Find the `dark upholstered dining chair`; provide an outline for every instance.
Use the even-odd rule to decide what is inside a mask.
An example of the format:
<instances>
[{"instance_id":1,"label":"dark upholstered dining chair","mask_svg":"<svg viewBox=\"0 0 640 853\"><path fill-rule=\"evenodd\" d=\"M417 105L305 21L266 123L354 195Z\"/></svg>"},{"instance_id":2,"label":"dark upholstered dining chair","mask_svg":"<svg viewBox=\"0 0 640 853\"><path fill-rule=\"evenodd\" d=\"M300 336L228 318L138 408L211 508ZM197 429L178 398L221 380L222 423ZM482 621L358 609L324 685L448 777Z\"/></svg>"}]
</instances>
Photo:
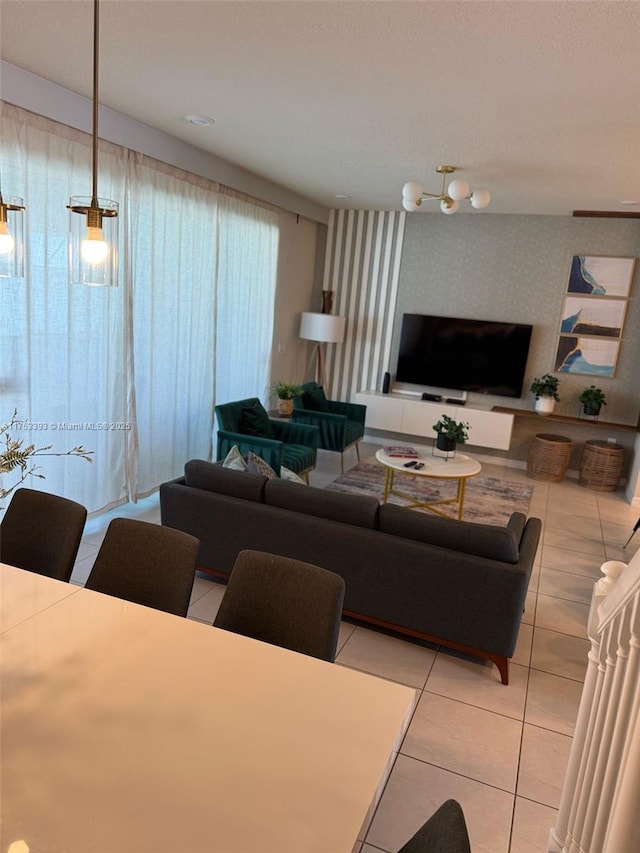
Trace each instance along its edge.
<instances>
[{"instance_id":1,"label":"dark upholstered dining chair","mask_svg":"<svg viewBox=\"0 0 640 853\"><path fill-rule=\"evenodd\" d=\"M200 542L197 538L181 531L155 524L132 519L115 518L110 523L85 587L132 602L180 616L187 615L196 569L196 563Z\"/></svg>"},{"instance_id":2,"label":"dark upholstered dining chair","mask_svg":"<svg viewBox=\"0 0 640 853\"><path fill-rule=\"evenodd\" d=\"M238 554L214 622L214 626L314 657L333 662L335 658L345 590L344 580L337 574L304 562L281 556L246 549Z\"/></svg>"},{"instance_id":3,"label":"dark upholstered dining chair","mask_svg":"<svg viewBox=\"0 0 640 853\"><path fill-rule=\"evenodd\" d=\"M402 848L397 853L471 853L471 849L464 815L460 805L456 800L450 799L443 803L437 810Z\"/></svg>"},{"instance_id":4,"label":"dark upholstered dining chair","mask_svg":"<svg viewBox=\"0 0 640 853\"><path fill-rule=\"evenodd\" d=\"M304 424L319 427L319 448L340 453L342 474L344 471L344 450L355 445L357 460L360 461L359 444L364 435L366 411L366 406L359 404L326 399L323 387L312 380L302 385L302 393L293 399L293 421L298 424Z\"/></svg>"},{"instance_id":5,"label":"dark upholstered dining chair","mask_svg":"<svg viewBox=\"0 0 640 853\"><path fill-rule=\"evenodd\" d=\"M13 566L63 581L68 582L71 576L82 536L87 515L87 509L75 501L45 492L20 487L14 493L0 525L0 561Z\"/></svg>"}]
</instances>

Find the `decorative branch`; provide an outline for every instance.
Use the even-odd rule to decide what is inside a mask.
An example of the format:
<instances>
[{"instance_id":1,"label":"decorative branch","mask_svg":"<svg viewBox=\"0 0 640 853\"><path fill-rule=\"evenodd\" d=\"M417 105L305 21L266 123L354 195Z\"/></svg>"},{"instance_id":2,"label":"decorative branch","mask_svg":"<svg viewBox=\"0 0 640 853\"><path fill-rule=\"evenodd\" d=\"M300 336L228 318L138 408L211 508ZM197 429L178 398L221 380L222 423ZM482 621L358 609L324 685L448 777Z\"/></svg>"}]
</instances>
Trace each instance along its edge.
<instances>
[{"instance_id":1,"label":"decorative branch","mask_svg":"<svg viewBox=\"0 0 640 853\"><path fill-rule=\"evenodd\" d=\"M10 434L11 429L24 421L17 417L17 409L15 409L10 422L0 426L0 470L0 475L14 471L18 476L18 480L8 488L0 488L0 499L7 497L30 476L45 479L44 474L39 473L41 466L32 461L34 457L53 456L61 457L66 456L77 456L91 463L91 455L94 451L87 451L80 445L64 452L51 452L52 445L37 447L33 444L25 445L22 439L13 439Z\"/></svg>"}]
</instances>

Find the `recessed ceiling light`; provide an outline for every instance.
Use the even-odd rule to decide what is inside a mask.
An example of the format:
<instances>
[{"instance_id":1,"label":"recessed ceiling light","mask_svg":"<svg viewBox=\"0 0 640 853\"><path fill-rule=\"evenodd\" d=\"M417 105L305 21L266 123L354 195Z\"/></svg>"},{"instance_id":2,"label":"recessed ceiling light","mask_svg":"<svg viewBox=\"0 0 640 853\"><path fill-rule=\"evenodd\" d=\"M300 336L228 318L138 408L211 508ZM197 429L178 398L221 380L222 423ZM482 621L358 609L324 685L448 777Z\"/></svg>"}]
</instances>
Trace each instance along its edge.
<instances>
[{"instance_id":1,"label":"recessed ceiling light","mask_svg":"<svg viewBox=\"0 0 640 853\"><path fill-rule=\"evenodd\" d=\"M349 199L352 197L350 195L342 193L336 193L334 197L337 199L344 200Z\"/></svg>"},{"instance_id":2,"label":"recessed ceiling light","mask_svg":"<svg viewBox=\"0 0 640 853\"><path fill-rule=\"evenodd\" d=\"M638 205L640 204L640 200L622 200L619 204L626 205Z\"/></svg>"},{"instance_id":3,"label":"recessed ceiling light","mask_svg":"<svg viewBox=\"0 0 640 853\"><path fill-rule=\"evenodd\" d=\"M187 114L183 117L186 122L193 125L198 126L208 126L214 123L215 119L202 115Z\"/></svg>"}]
</instances>

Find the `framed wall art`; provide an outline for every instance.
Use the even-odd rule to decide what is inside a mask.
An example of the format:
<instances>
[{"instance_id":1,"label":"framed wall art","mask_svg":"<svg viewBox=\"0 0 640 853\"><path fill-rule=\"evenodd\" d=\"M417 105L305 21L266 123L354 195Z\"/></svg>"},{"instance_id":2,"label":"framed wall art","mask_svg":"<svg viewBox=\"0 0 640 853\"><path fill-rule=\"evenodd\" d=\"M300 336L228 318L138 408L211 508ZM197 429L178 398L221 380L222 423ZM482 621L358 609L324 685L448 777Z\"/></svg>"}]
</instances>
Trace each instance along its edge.
<instances>
[{"instance_id":1,"label":"framed wall art","mask_svg":"<svg viewBox=\"0 0 640 853\"><path fill-rule=\"evenodd\" d=\"M563 373L582 374L603 377L613 377L619 349L619 341L605 338L592 338L566 335L559 338L555 362L554 371Z\"/></svg>"},{"instance_id":2,"label":"framed wall art","mask_svg":"<svg viewBox=\"0 0 640 853\"><path fill-rule=\"evenodd\" d=\"M605 296L628 297L634 269L635 258L625 258L577 255L573 257L569 279L568 292L594 296Z\"/></svg>"},{"instance_id":3,"label":"framed wall art","mask_svg":"<svg viewBox=\"0 0 640 853\"><path fill-rule=\"evenodd\" d=\"M603 299L566 296L560 328L561 334L576 334L603 337L620 338L623 324L627 301L623 299Z\"/></svg>"},{"instance_id":4,"label":"framed wall art","mask_svg":"<svg viewBox=\"0 0 640 853\"><path fill-rule=\"evenodd\" d=\"M636 258L577 255L572 258L566 297L563 306L554 369L558 372L605 377L614 376Z\"/></svg>"}]
</instances>

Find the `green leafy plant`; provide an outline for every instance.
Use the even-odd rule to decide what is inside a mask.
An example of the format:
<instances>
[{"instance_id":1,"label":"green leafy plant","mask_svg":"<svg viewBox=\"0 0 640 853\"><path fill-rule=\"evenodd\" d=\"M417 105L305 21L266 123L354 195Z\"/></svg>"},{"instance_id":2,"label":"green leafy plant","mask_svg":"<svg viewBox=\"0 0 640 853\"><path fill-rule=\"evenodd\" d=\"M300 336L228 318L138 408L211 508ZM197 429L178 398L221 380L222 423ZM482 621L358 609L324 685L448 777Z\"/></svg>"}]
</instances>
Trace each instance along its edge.
<instances>
[{"instance_id":1,"label":"green leafy plant","mask_svg":"<svg viewBox=\"0 0 640 853\"><path fill-rule=\"evenodd\" d=\"M539 378L535 377L530 386L530 392L534 394L536 399L543 397L552 397L557 403L560 399L558 392L559 380L555 377L547 373Z\"/></svg>"},{"instance_id":2,"label":"green leafy plant","mask_svg":"<svg viewBox=\"0 0 640 853\"><path fill-rule=\"evenodd\" d=\"M40 473L40 466L33 461L35 457L52 456L78 456L92 463L91 452L86 450L81 446L77 446L66 452L51 452L52 445L37 447L33 444L24 446L23 440L12 438L11 431L23 424L22 420L18 418L16 408L9 423L0 425L0 475L14 472L18 479L8 488L0 488L0 499L4 499L20 485L28 476L45 479L44 474Z\"/></svg>"},{"instance_id":3,"label":"green leafy plant","mask_svg":"<svg viewBox=\"0 0 640 853\"><path fill-rule=\"evenodd\" d=\"M272 385L271 390L274 395L279 399L286 400L292 399L302 393L302 389L300 384L289 382L277 382Z\"/></svg>"},{"instance_id":4,"label":"green leafy plant","mask_svg":"<svg viewBox=\"0 0 640 853\"><path fill-rule=\"evenodd\" d=\"M594 385L591 385L583 390L579 396L579 401L583 404L591 407L598 410L601 406L606 405L605 394L602 390Z\"/></svg>"},{"instance_id":5,"label":"green leafy plant","mask_svg":"<svg viewBox=\"0 0 640 853\"><path fill-rule=\"evenodd\" d=\"M438 433L443 433L450 439L458 443L463 443L467 440L468 436L469 423L455 421L453 418L443 414L437 422L432 428Z\"/></svg>"}]
</instances>

